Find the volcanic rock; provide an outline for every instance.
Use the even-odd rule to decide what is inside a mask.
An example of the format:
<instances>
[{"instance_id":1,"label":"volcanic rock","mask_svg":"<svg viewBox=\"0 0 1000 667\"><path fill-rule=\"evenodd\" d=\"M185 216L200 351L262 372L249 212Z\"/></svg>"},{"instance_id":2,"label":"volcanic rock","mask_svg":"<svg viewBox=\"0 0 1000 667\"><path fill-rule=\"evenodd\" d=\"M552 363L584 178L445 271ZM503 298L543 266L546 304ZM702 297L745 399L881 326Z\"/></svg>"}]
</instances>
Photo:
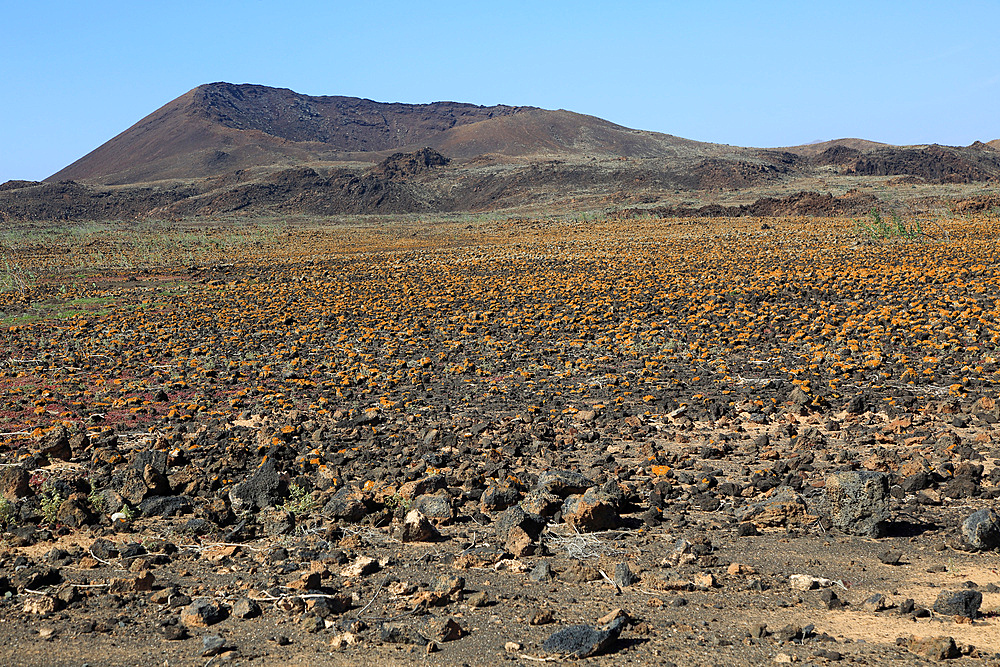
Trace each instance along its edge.
<instances>
[{"instance_id":1,"label":"volcanic rock","mask_svg":"<svg viewBox=\"0 0 1000 667\"><path fill-rule=\"evenodd\" d=\"M976 550L990 550L1000 547L1000 513L991 508L985 508L974 512L966 518L962 525L962 534L971 547Z\"/></svg>"},{"instance_id":2,"label":"volcanic rock","mask_svg":"<svg viewBox=\"0 0 1000 667\"><path fill-rule=\"evenodd\" d=\"M224 620L226 616L226 612L220 605L209 599L205 598L200 598L193 601L181 611L180 618L180 622L189 628L196 627L207 627Z\"/></svg>"},{"instance_id":3,"label":"volcanic rock","mask_svg":"<svg viewBox=\"0 0 1000 667\"><path fill-rule=\"evenodd\" d=\"M863 471L852 471L833 474L826 481L826 498L829 504L830 517L834 526L847 533L869 537L881 537L885 532L889 517L889 479L885 473Z\"/></svg>"},{"instance_id":4,"label":"volcanic rock","mask_svg":"<svg viewBox=\"0 0 1000 667\"><path fill-rule=\"evenodd\" d=\"M440 538L440 534L437 530L422 513L415 509L408 512L397 532L397 538L404 542L428 542L436 540Z\"/></svg>"},{"instance_id":5,"label":"volcanic rock","mask_svg":"<svg viewBox=\"0 0 1000 667\"><path fill-rule=\"evenodd\" d=\"M558 631L549 636L542 645L542 650L548 653L563 656L568 656L581 659L598 654L610 647L618 638L625 623L624 617L619 617L609 625L598 628L587 624L574 625Z\"/></svg>"},{"instance_id":6,"label":"volcanic rock","mask_svg":"<svg viewBox=\"0 0 1000 667\"><path fill-rule=\"evenodd\" d=\"M249 510L257 510L272 506L281 499L283 482L272 459L268 458L253 474L250 478L233 486L229 493L230 502L234 512L239 513Z\"/></svg>"},{"instance_id":7,"label":"volcanic rock","mask_svg":"<svg viewBox=\"0 0 1000 667\"><path fill-rule=\"evenodd\" d=\"M949 616L959 616L969 618L975 618L982 603L982 595L979 591L971 590L963 590L959 591L942 591L938 596L933 606L933 610L937 613Z\"/></svg>"}]
</instances>

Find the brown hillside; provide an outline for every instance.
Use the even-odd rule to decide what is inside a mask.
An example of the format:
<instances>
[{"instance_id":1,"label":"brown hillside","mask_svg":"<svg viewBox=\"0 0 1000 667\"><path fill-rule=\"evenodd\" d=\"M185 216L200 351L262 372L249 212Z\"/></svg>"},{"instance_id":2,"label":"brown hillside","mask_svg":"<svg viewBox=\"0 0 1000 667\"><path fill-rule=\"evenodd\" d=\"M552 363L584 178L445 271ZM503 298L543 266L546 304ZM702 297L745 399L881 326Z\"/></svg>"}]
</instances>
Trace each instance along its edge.
<instances>
[{"instance_id":1,"label":"brown hillside","mask_svg":"<svg viewBox=\"0 0 1000 667\"><path fill-rule=\"evenodd\" d=\"M864 151L890 147L891 145L863 139L853 138L843 138L833 140L779 149L807 157L812 157L817 156L831 149L838 148L844 148L859 151Z\"/></svg>"},{"instance_id":2,"label":"brown hillside","mask_svg":"<svg viewBox=\"0 0 1000 667\"><path fill-rule=\"evenodd\" d=\"M693 153L711 153L714 145L691 141L664 134L629 129L598 118L566 111L548 111L532 107L494 106L488 107L451 102L424 104L383 103L351 97L301 95L289 90L256 85L216 83L199 86L164 106L87 155L49 178L49 182L72 180L109 185L215 176L239 170L272 169L321 162L351 161L378 162L393 152L431 146L450 157L472 158L489 152L507 156L568 155L607 157L678 157Z\"/></svg>"},{"instance_id":3,"label":"brown hillside","mask_svg":"<svg viewBox=\"0 0 1000 667\"><path fill-rule=\"evenodd\" d=\"M553 111L535 109L518 114L501 117L453 128L429 143L446 155L462 158L470 158L489 153L520 156L546 154L560 155L573 154L600 157L674 157L711 149L716 145L684 139L666 134L630 129L599 118L564 110Z\"/></svg>"},{"instance_id":4,"label":"brown hillside","mask_svg":"<svg viewBox=\"0 0 1000 667\"><path fill-rule=\"evenodd\" d=\"M109 184L133 183L156 180L197 178L256 167L290 166L312 161L344 159L346 153L369 153L395 150L412 145L424 145L451 128L495 117L523 112L529 108L504 106L485 107L451 102L418 105L376 102L357 98L301 95L289 90L253 85L217 83L200 86L170 102L87 155L50 177L47 181L75 180ZM376 162L380 155L368 159Z\"/></svg>"}]
</instances>

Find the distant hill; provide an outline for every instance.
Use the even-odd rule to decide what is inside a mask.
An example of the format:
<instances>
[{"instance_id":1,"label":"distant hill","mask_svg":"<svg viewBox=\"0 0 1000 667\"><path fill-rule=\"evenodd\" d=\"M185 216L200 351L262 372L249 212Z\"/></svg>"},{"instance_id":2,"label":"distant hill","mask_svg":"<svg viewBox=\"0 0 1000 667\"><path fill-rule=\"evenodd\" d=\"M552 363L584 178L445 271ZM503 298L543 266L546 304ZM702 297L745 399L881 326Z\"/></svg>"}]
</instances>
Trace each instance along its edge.
<instances>
[{"instance_id":1,"label":"distant hill","mask_svg":"<svg viewBox=\"0 0 1000 667\"><path fill-rule=\"evenodd\" d=\"M629 129L598 118L570 112L501 105L488 107L452 102L421 104L383 103L354 97L301 95L290 90L247 84L212 83L197 87L169 103L46 180L51 182L74 180L108 185L214 176L240 169L287 167L316 162L355 161L377 162L392 152L434 147L450 157L469 158L488 153L516 156L581 154L605 156L649 157L670 156L705 144L656 133Z\"/></svg>"},{"instance_id":2,"label":"distant hill","mask_svg":"<svg viewBox=\"0 0 1000 667\"><path fill-rule=\"evenodd\" d=\"M880 143L863 139L853 138L843 138L839 139L819 142L798 146L788 147L781 149L800 155L811 157L818 155L833 148L843 147L858 151L872 150L889 146L889 144Z\"/></svg>"},{"instance_id":3,"label":"distant hill","mask_svg":"<svg viewBox=\"0 0 1000 667\"><path fill-rule=\"evenodd\" d=\"M966 184L968 210L995 208L981 184L1000 182L1000 140L960 147L936 145L894 146L852 137L783 148L752 148L700 142L661 133L627 128L593 116L538 107L437 102L426 104L387 103L352 97L303 95L287 89L247 84L211 83L185 93L41 183L14 180L0 186L0 221L16 220L172 217L273 212L319 215L507 211L598 210L679 215L844 215L873 206L864 188L875 190L888 211L915 197L915 207L940 207L936 197L912 185Z\"/></svg>"}]
</instances>

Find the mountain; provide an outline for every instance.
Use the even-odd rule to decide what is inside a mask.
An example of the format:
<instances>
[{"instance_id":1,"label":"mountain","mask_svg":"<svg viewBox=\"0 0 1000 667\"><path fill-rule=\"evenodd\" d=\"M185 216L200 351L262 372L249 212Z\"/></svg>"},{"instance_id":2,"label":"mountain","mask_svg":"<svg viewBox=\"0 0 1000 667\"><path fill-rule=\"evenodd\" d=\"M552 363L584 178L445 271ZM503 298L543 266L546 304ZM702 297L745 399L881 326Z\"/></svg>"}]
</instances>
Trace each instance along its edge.
<instances>
[{"instance_id":1,"label":"mountain","mask_svg":"<svg viewBox=\"0 0 1000 667\"><path fill-rule=\"evenodd\" d=\"M387 103L352 97L303 95L286 89L247 84L211 83L185 93L41 183L14 180L0 186L0 221L55 219L63 220L273 213L320 215L507 211L525 214L596 210L615 213L714 216L753 215L853 215L882 207L939 208L964 198L967 210L993 210L993 199L980 196L1000 180L1000 140L961 147L935 145L894 146L852 137L784 148L752 148L700 142L661 133L632 129L573 111L506 105L484 106L454 102L419 104ZM944 184L951 188L936 191L916 186Z\"/></svg>"},{"instance_id":2,"label":"mountain","mask_svg":"<svg viewBox=\"0 0 1000 667\"><path fill-rule=\"evenodd\" d=\"M667 156L706 145L658 133L629 129L598 118L570 112L501 105L487 107L453 102L422 104L383 103L354 97L302 95L286 89L247 84L212 83L197 87L169 103L46 180L50 182L72 180L109 185L214 176L240 169L287 167L318 162L358 161L376 162L395 152L432 147L451 157L470 158L489 153L516 156L550 155Z\"/></svg>"}]
</instances>

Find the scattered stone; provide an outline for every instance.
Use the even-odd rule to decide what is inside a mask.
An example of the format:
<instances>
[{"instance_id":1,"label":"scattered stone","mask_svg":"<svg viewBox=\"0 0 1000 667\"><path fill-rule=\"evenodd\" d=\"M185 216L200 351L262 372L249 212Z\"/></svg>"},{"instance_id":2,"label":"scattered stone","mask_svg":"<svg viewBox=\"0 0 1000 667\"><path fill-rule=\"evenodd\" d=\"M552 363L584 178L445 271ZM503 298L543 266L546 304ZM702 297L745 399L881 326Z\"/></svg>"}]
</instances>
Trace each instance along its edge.
<instances>
[{"instance_id":1,"label":"scattered stone","mask_svg":"<svg viewBox=\"0 0 1000 667\"><path fill-rule=\"evenodd\" d=\"M938 661L959 658L961 654L957 647L953 638L949 636L941 636L923 637L911 636L906 643L907 649L913 653L930 660Z\"/></svg>"},{"instance_id":2,"label":"scattered stone","mask_svg":"<svg viewBox=\"0 0 1000 667\"><path fill-rule=\"evenodd\" d=\"M441 537L438 531L422 513L414 509L408 512L397 532L397 538L404 542L429 542L437 540Z\"/></svg>"},{"instance_id":3,"label":"scattered stone","mask_svg":"<svg viewBox=\"0 0 1000 667\"><path fill-rule=\"evenodd\" d=\"M727 568L727 574L731 576L743 576L755 574L756 570L751 566L744 564L733 562Z\"/></svg>"},{"instance_id":4,"label":"scattered stone","mask_svg":"<svg viewBox=\"0 0 1000 667\"><path fill-rule=\"evenodd\" d=\"M966 589L959 591L942 591L938 596L933 606L934 612L948 616L959 616L969 618L975 618L982 603L982 594L978 591Z\"/></svg>"},{"instance_id":5,"label":"scattered stone","mask_svg":"<svg viewBox=\"0 0 1000 667\"><path fill-rule=\"evenodd\" d=\"M884 611L892 606L889 598L883 594L877 593L869 597L861 604L861 608L868 612L873 613Z\"/></svg>"},{"instance_id":6,"label":"scattered stone","mask_svg":"<svg viewBox=\"0 0 1000 667\"><path fill-rule=\"evenodd\" d=\"M489 594L485 591L479 591L468 597L467 601L468 605L473 608L481 608L487 606L490 601Z\"/></svg>"},{"instance_id":7,"label":"scattered stone","mask_svg":"<svg viewBox=\"0 0 1000 667\"><path fill-rule=\"evenodd\" d=\"M191 499L185 496L150 496L141 501L137 506L143 516L150 516L169 517L182 515L191 513L192 509Z\"/></svg>"},{"instance_id":8,"label":"scattered stone","mask_svg":"<svg viewBox=\"0 0 1000 667\"><path fill-rule=\"evenodd\" d=\"M330 642L331 649L338 650L343 648L346 646L352 646L360 643L360 638L355 634L351 632L344 632L333 637Z\"/></svg>"},{"instance_id":9,"label":"scattered stone","mask_svg":"<svg viewBox=\"0 0 1000 667\"><path fill-rule=\"evenodd\" d=\"M324 507L321 513L328 518L341 519L352 523L360 521L368 514L369 510L368 502L360 488L352 485L345 485L334 494Z\"/></svg>"},{"instance_id":10,"label":"scattered stone","mask_svg":"<svg viewBox=\"0 0 1000 667\"><path fill-rule=\"evenodd\" d=\"M221 654L226 648L226 641L217 635L206 635L202 637L203 650L202 657L209 657Z\"/></svg>"},{"instance_id":11,"label":"scattered stone","mask_svg":"<svg viewBox=\"0 0 1000 667\"><path fill-rule=\"evenodd\" d=\"M0 466L0 497L10 501L13 501L27 496L30 492L29 482L30 476L27 470L23 467L19 465L13 465L9 466Z\"/></svg>"},{"instance_id":12,"label":"scattered stone","mask_svg":"<svg viewBox=\"0 0 1000 667\"><path fill-rule=\"evenodd\" d=\"M596 622L598 626L609 626L614 623L621 623L626 624L630 623L632 619L627 612L620 608L616 608L598 619Z\"/></svg>"},{"instance_id":13,"label":"scattered stone","mask_svg":"<svg viewBox=\"0 0 1000 667\"><path fill-rule=\"evenodd\" d=\"M805 635L802 627L793 624L789 624L772 632L771 634L775 641L787 643L803 639Z\"/></svg>"},{"instance_id":14,"label":"scattered stone","mask_svg":"<svg viewBox=\"0 0 1000 667\"><path fill-rule=\"evenodd\" d=\"M424 494L415 498L411 506L411 511L415 510L429 519L439 523L439 525L448 523L453 520L455 515L451 498L446 490L441 490L432 494Z\"/></svg>"},{"instance_id":15,"label":"scattered stone","mask_svg":"<svg viewBox=\"0 0 1000 667\"><path fill-rule=\"evenodd\" d=\"M829 579L803 574L794 574L789 576L790 587L794 590L801 591L805 591L832 586L835 582Z\"/></svg>"},{"instance_id":16,"label":"scattered stone","mask_svg":"<svg viewBox=\"0 0 1000 667\"><path fill-rule=\"evenodd\" d=\"M974 512L966 518L962 525L962 534L971 547L976 550L991 550L1000 547L1000 513L991 508L985 508Z\"/></svg>"},{"instance_id":17,"label":"scattered stone","mask_svg":"<svg viewBox=\"0 0 1000 667\"><path fill-rule=\"evenodd\" d=\"M555 618L551 610L545 610L534 613L529 620L529 625L536 626L550 624L555 622Z\"/></svg>"},{"instance_id":18,"label":"scattered stone","mask_svg":"<svg viewBox=\"0 0 1000 667\"><path fill-rule=\"evenodd\" d=\"M305 592L308 591L314 591L320 589L322 585L322 575L318 572L310 572L288 583L287 587L293 590Z\"/></svg>"},{"instance_id":19,"label":"scattered stone","mask_svg":"<svg viewBox=\"0 0 1000 667\"><path fill-rule=\"evenodd\" d=\"M843 656L840 652L830 649L818 649L813 655L818 658L822 658L834 662L842 660Z\"/></svg>"},{"instance_id":20,"label":"scattered stone","mask_svg":"<svg viewBox=\"0 0 1000 667\"><path fill-rule=\"evenodd\" d=\"M835 610L840 609L844 606L844 602L839 598L836 592L828 588L820 592L819 596L820 606L828 610Z\"/></svg>"},{"instance_id":21,"label":"scattered stone","mask_svg":"<svg viewBox=\"0 0 1000 667\"><path fill-rule=\"evenodd\" d=\"M504 511L494 524L499 538L505 542L507 550L515 556L524 556L533 554L536 547L535 543L545 526L545 520L540 516L527 513L521 506L515 505Z\"/></svg>"},{"instance_id":22,"label":"scattered stone","mask_svg":"<svg viewBox=\"0 0 1000 667\"><path fill-rule=\"evenodd\" d=\"M465 634L463 629L455 619L451 617L433 619L428 625L428 633L431 639L435 641L442 642L452 641L460 638Z\"/></svg>"},{"instance_id":23,"label":"scattered stone","mask_svg":"<svg viewBox=\"0 0 1000 667\"><path fill-rule=\"evenodd\" d=\"M575 561L560 575L560 579L568 583L576 584L603 579L598 568L585 564L580 561Z\"/></svg>"},{"instance_id":24,"label":"scattered stone","mask_svg":"<svg viewBox=\"0 0 1000 667\"><path fill-rule=\"evenodd\" d=\"M540 560L534 567L529 574L529 580L537 582L549 582L555 578L555 574L551 567L550 563L546 560Z\"/></svg>"},{"instance_id":25,"label":"scattered stone","mask_svg":"<svg viewBox=\"0 0 1000 667\"><path fill-rule=\"evenodd\" d=\"M16 590L24 591L29 590L37 590L45 587L60 584L64 580L59 569L52 567L35 565L23 568L15 572L10 578L10 584Z\"/></svg>"},{"instance_id":26,"label":"scattered stone","mask_svg":"<svg viewBox=\"0 0 1000 667\"><path fill-rule=\"evenodd\" d=\"M694 577L693 584L698 587L705 589L710 589L714 588L718 585L714 574L710 573L697 573Z\"/></svg>"},{"instance_id":27,"label":"scattered stone","mask_svg":"<svg viewBox=\"0 0 1000 667\"><path fill-rule=\"evenodd\" d=\"M268 457L261 466L248 479L233 486L229 493L229 498L233 511L237 513L262 509L276 504L281 498L283 487L287 486L283 481L272 459Z\"/></svg>"},{"instance_id":28,"label":"scattered stone","mask_svg":"<svg viewBox=\"0 0 1000 667\"><path fill-rule=\"evenodd\" d=\"M503 560L510 558L511 556L505 549L491 546L484 546L482 547L477 547L465 551L462 555L455 559L455 563L456 567L465 568L481 568L490 567Z\"/></svg>"},{"instance_id":29,"label":"scattered stone","mask_svg":"<svg viewBox=\"0 0 1000 667\"><path fill-rule=\"evenodd\" d=\"M248 598L239 598L233 603L232 612L232 616L243 619L249 619L257 617L261 614L261 609L257 602Z\"/></svg>"},{"instance_id":30,"label":"scattered stone","mask_svg":"<svg viewBox=\"0 0 1000 667\"><path fill-rule=\"evenodd\" d=\"M22 609L25 614L47 616L58 610L60 606L57 599L48 595L29 597L25 602Z\"/></svg>"},{"instance_id":31,"label":"scattered stone","mask_svg":"<svg viewBox=\"0 0 1000 667\"><path fill-rule=\"evenodd\" d=\"M544 517L551 517L560 510L563 504L563 499L554 494L536 490L527 494L520 502L520 507L525 510L528 514L533 514Z\"/></svg>"},{"instance_id":32,"label":"scattered stone","mask_svg":"<svg viewBox=\"0 0 1000 667\"><path fill-rule=\"evenodd\" d=\"M742 522L753 524L756 529L791 526L803 523L808 516L806 504L802 496L790 488L781 489L771 497L765 500L737 510L738 519Z\"/></svg>"},{"instance_id":33,"label":"scattered stone","mask_svg":"<svg viewBox=\"0 0 1000 667\"><path fill-rule=\"evenodd\" d=\"M146 571L138 575L113 578L110 580L108 589L110 593L146 592L151 591L155 578L152 572Z\"/></svg>"},{"instance_id":34,"label":"scattered stone","mask_svg":"<svg viewBox=\"0 0 1000 667\"><path fill-rule=\"evenodd\" d=\"M505 509L514 505L520 500L521 494L519 490L516 486L509 484L498 486L489 486L483 493L480 500L481 508L485 511L500 511Z\"/></svg>"},{"instance_id":35,"label":"scattered stone","mask_svg":"<svg viewBox=\"0 0 1000 667\"><path fill-rule=\"evenodd\" d=\"M890 565L899 565L902 557L902 551L889 550L880 553L878 557L883 564Z\"/></svg>"},{"instance_id":36,"label":"scattered stone","mask_svg":"<svg viewBox=\"0 0 1000 667\"><path fill-rule=\"evenodd\" d=\"M342 576L348 578L357 578L367 576L380 570L381 568L378 560L374 558L365 556L359 556L355 562L341 571Z\"/></svg>"},{"instance_id":37,"label":"scattered stone","mask_svg":"<svg viewBox=\"0 0 1000 667\"><path fill-rule=\"evenodd\" d=\"M58 426L41 436L37 441L39 454L50 459L58 459L68 461L72 459L73 455L70 440L70 435L67 429L63 426Z\"/></svg>"},{"instance_id":38,"label":"scattered stone","mask_svg":"<svg viewBox=\"0 0 1000 667\"><path fill-rule=\"evenodd\" d=\"M581 496L570 496L563 505L563 520L572 527L581 532L594 532L614 529L620 525L621 519L617 507L606 498L601 498L602 494L592 487Z\"/></svg>"},{"instance_id":39,"label":"scattered stone","mask_svg":"<svg viewBox=\"0 0 1000 667\"><path fill-rule=\"evenodd\" d=\"M207 627L224 620L226 616L226 612L220 605L209 599L205 598L200 598L195 600L182 610L180 616L180 622L190 628L198 628Z\"/></svg>"},{"instance_id":40,"label":"scattered stone","mask_svg":"<svg viewBox=\"0 0 1000 667\"><path fill-rule=\"evenodd\" d=\"M567 470L550 470L540 474L535 489L564 498L576 494L582 494L597 484L579 472Z\"/></svg>"},{"instance_id":41,"label":"scattered stone","mask_svg":"<svg viewBox=\"0 0 1000 667\"><path fill-rule=\"evenodd\" d=\"M409 626L401 623L384 623L379 630L379 637L381 641L385 643L406 644L426 645L430 640Z\"/></svg>"},{"instance_id":42,"label":"scattered stone","mask_svg":"<svg viewBox=\"0 0 1000 667\"><path fill-rule=\"evenodd\" d=\"M587 624L576 625L565 628L554 633L545 640L542 645L542 650L550 654L574 657L580 659L596 655L606 650L617 640L624 625L624 619L619 619L609 625L598 628Z\"/></svg>"},{"instance_id":43,"label":"scattered stone","mask_svg":"<svg viewBox=\"0 0 1000 667\"><path fill-rule=\"evenodd\" d=\"M849 471L832 475L826 480L825 491L832 522L835 527L850 534L868 537L881 537L886 532L889 516L889 479L886 473L867 471Z\"/></svg>"},{"instance_id":44,"label":"scattered stone","mask_svg":"<svg viewBox=\"0 0 1000 667\"><path fill-rule=\"evenodd\" d=\"M631 571L627 563L623 562L617 564L615 568L614 581L617 586L623 588L631 586L639 582L639 577Z\"/></svg>"}]
</instances>

